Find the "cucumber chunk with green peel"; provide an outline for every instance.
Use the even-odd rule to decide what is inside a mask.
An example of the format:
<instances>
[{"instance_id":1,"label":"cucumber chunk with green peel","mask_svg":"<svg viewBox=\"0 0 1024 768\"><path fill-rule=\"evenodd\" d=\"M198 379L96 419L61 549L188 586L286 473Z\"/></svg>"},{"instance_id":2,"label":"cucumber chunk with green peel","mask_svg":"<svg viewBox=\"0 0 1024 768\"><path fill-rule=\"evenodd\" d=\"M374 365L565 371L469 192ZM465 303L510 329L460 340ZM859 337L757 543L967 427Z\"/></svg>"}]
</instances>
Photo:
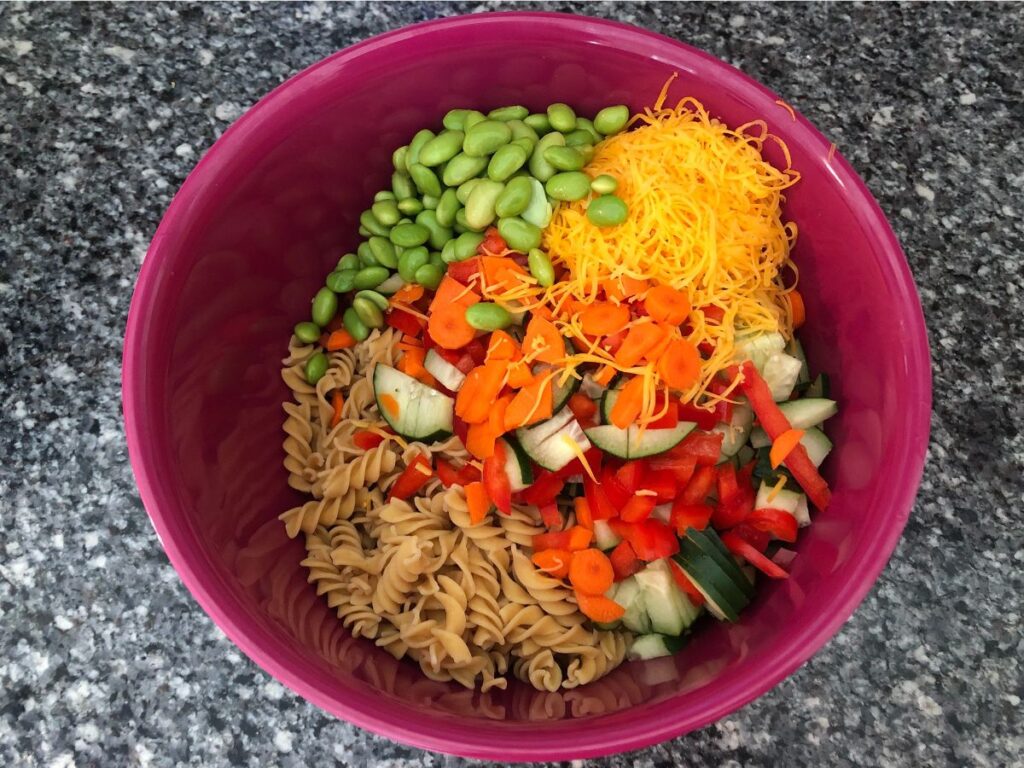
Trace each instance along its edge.
<instances>
[{"instance_id":1,"label":"cucumber chunk with green peel","mask_svg":"<svg viewBox=\"0 0 1024 768\"><path fill-rule=\"evenodd\" d=\"M374 369L373 380L374 395L381 415L391 428L404 438L424 442L432 442L449 437L453 433L454 403L453 399L394 368L378 363Z\"/></svg>"}]
</instances>

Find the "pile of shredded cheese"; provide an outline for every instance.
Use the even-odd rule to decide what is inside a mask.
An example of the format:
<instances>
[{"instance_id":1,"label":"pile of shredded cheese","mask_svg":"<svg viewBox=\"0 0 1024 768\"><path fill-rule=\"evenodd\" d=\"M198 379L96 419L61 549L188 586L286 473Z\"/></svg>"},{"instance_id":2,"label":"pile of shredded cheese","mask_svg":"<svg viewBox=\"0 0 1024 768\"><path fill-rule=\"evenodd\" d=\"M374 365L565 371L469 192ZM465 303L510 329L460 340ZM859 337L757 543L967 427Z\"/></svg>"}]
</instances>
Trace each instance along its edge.
<instances>
[{"instance_id":1,"label":"pile of shredded cheese","mask_svg":"<svg viewBox=\"0 0 1024 768\"><path fill-rule=\"evenodd\" d=\"M790 306L785 294L795 286L796 269L788 256L798 233L795 223L782 221L783 191L799 181L799 174L790 167L788 151L760 120L732 129L712 117L696 99L684 98L673 108L663 107L670 79L653 107L631 119L636 128L601 141L585 171L592 177L607 173L619 181L617 193L628 205L628 217L622 225L601 228L592 224L586 217L587 200L560 204L544 234L544 245L554 264L566 267L568 273L546 291L524 275L521 284L484 287L490 299L523 308L547 305L566 337L582 339L573 301L595 301L603 281L626 275L686 291L693 309L686 338L712 352L703 362L700 380L682 398L709 404L722 397L706 391L714 377L733 363L736 337L779 330L788 338L792 333ZM611 366L614 370L647 377L648 396L641 424L653 417L654 393L660 383L655 369L649 365L626 369L617 366L609 353L596 344L582 347L577 342L577 353L565 359L567 372L587 363ZM784 152L786 167L778 170L761 155L767 140L776 140ZM702 307L717 307L723 315L721 322L706 319Z\"/></svg>"}]
</instances>

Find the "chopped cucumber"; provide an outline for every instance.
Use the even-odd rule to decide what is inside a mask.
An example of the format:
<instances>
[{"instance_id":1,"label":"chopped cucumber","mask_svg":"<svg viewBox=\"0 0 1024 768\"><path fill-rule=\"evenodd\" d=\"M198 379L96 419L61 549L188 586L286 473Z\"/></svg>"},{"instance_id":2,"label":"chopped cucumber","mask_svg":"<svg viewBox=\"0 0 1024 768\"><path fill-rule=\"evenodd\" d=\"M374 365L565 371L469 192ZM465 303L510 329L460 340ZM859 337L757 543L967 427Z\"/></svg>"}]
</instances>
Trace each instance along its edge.
<instances>
[{"instance_id":1,"label":"chopped cucumber","mask_svg":"<svg viewBox=\"0 0 1024 768\"><path fill-rule=\"evenodd\" d=\"M797 520L799 528L809 526L811 522L809 512L807 497L805 494L801 493L796 509L793 514Z\"/></svg>"},{"instance_id":2,"label":"chopped cucumber","mask_svg":"<svg viewBox=\"0 0 1024 768\"><path fill-rule=\"evenodd\" d=\"M718 619L733 622L738 619L739 612L749 604L750 598L743 589L743 585L750 586L745 577L733 561L732 566L733 573L727 572L716 559L707 553L688 537L680 541L680 551L674 557L694 586L705 598L707 609Z\"/></svg>"},{"instance_id":3,"label":"chopped cucumber","mask_svg":"<svg viewBox=\"0 0 1024 768\"><path fill-rule=\"evenodd\" d=\"M831 450L833 445L827 436L819 428L811 427L805 429L805 433L800 442L806 449L809 457L815 466L820 466ZM771 441L766 432L761 428L757 428L752 431L750 438L750 444L755 448L770 447Z\"/></svg>"},{"instance_id":4,"label":"chopped cucumber","mask_svg":"<svg viewBox=\"0 0 1024 768\"><path fill-rule=\"evenodd\" d=\"M700 613L700 608L694 605L676 584L667 561L663 559L651 563L644 569L635 575L637 582L642 586L647 613L653 630L661 634L678 636L694 622Z\"/></svg>"},{"instance_id":5,"label":"chopped cucumber","mask_svg":"<svg viewBox=\"0 0 1024 768\"><path fill-rule=\"evenodd\" d=\"M551 418L532 427L517 429L516 436L523 449L532 460L545 469L552 471L560 470L578 457L579 453L590 449L591 443L569 409L565 408L558 412Z\"/></svg>"},{"instance_id":6,"label":"chopped cucumber","mask_svg":"<svg viewBox=\"0 0 1024 768\"><path fill-rule=\"evenodd\" d=\"M797 380L798 384L810 384L810 378L809 369L806 356L801 343L795 336L790 341L786 348L786 353L800 361L802 366Z\"/></svg>"},{"instance_id":7,"label":"chopped cucumber","mask_svg":"<svg viewBox=\"0 0 1024 768\"><path fill-rule=\"evenodd\" d=\"M557 413L565 407L569 400L579 389L581 385L581 380L571 376L563 383L560 384L561 374L557 374L552 380L553 398L553 413ZM539 375L550 371L552 367L544 364L539 364L533 368L534 375ZM567 339L566 344L568 354L572 354L574 350Z\"/></svg>"},{"instance_id":8,"label":"chopped cucumber","mask_svg":"<svg viewBox=\"0 0 1024 768\"><path fill-rule=\"evenodd\" d=\"M716 532L710 527L702 531L687 529L687 539L694 543L719 564L723 571L739 586L741 591L749 598L754 596L753 586L742 575L731 552L724 545Z\"/></svg>"},{"instance_id":9,"label":"chopped cucumber","mask_svg":"<svg viewBox=\"0 0 1024 768\"><path fill-rule=\"evenodd\" d=\"M777 402L787 400L792 394L803 366L801 361L782 352L776 352L769 356L763 365L761 372L764 380L770 388L773 398Z\"/></svg>"},{"instance_id":10,"label":"chopped cucumber","mask_svg":"<svg viewBox=\"0 0 1024 768\"><path fill-rule=\"evenodd\" d=\"M636 576L631 576L619 583L614 600L624 608L625 612L620 620L626 628L638 633L651 632L651 624L646 608L644 591L641 584L637 581Z\"/></svg>"},{"instance_id":11,"label":"chopped cucumber","mask_svg":"<svg viewBox=\"0 0 1024 768\"><path fill-rule=\"evenodd\" d=\"M672 655L682 648L685 643L683 638L652 633L641 635L633 641L627 656L628 660L647 660Z\"/></svg>"},{"instance_id":12,"label":"chopped cucumber","mask_svg":"<svg viewBox=\"0 0 1024 768\"><path fill-rule=\"evenodd\" d=\"M374 369L373 386L378 408L383 418L396 433L407 439L425 442L432 442L449 437L453 431L453 421L454 403L453 399L390 366L378 363ZM397 405L397 414L380 401L386 396L394 400L387 405Z\"/></svg>"},{"instance_id":13,"label":"chopped cucumber","mask_svg":"<svg viewBox=\"0 0 1024 768\"><path fill-rule=\"evenodd\" d=\"M795 516L801 500L806 504L806 496L800 492L783 488L773 495L773 486L762 482L757 494L754 505L755 510L769 508L785 511Z\"/></svg>"},{"instance_id":14,"label":"chopped cucumber","mask_svg":"<svg viewBox=\"0 0 1024 768\"><path fill-rule=\"evenodd\" d=\"M523 490L531 485L534 481L532 465L529 457L514 438L504 438L506 459L505 468L510 482L510 486L513 493Z\"/></svg>"},{"instance_id":15,"label":"chopped cucumber","mask_svg":"<svg viewBox=\"0 0 1024 768\"><path fill-rule=\"evenodd\" d=\"M606 551L614 548L620 543L621 539L612 529L607 520L595 520L593 530L595 543L598 548Z\"/></svg>"},{"instance_id":16,"label":"chopped cucumber","mask_svg":"<svg viewBox=\"0 0 1024 768\"><path fill-rule=\"evenodd\" d=\"M457 392L463 385L466 375L456 367L446 360L432 348L426 354L423 367L441 384L450 391Z\"/></svg>"},{"instance_id":17,"label":"chopped cucumber","mask_svg":"<svg viewBox=\"0 0 1024 768\"><path fill-rule=\"evenodd\" d=\"M837 403L833 400L822 398L812 398L808 397L779 404L779 408L787 418L792 428L797 429L805 429L816 426L838 413Z\"/></svg>"},{"instance_id":18,"label":"chopped cucumber","mask_svg":"<svg viewBox=\"0 0 1024 768\"><path fill-rule=\"evenodd\" d=\"M585 434L591 442L605 452L624 459L637 459L662 453L674 447L684 439L697 425L692 422L680 422L676 427L665 429L648 429L641 432L638 427L632 426L624 430L610 424L602 425L585 430Z\"/></svg>"},{"instance_id":19,"label":"chopped cucumber","mask_svg":"<svg viewBox=\"0 0 1024 768\"><path fill-rule=\"evenodd\" d=\"M733 408L733 414L729 424L719 423L711 431L723 434L723 440L720 457L720 462L737 454L746 443L750 434L753 421L753 410L745 399L736 403Z\"/></svg>"},{"instance_id":20,"label":"chopped cucumber","mask_svg":"<svg viewBox=\"0 0 1024 768\"><path fill-rule=\"evenodd\" d=\"M785 338L779 333L758 333L748 336L739 338L735 341L734 352L734 360L739 363L749 359L763 376L764 363L774 354L783 352L786 345Z\"/></svg>"}]
</instances>

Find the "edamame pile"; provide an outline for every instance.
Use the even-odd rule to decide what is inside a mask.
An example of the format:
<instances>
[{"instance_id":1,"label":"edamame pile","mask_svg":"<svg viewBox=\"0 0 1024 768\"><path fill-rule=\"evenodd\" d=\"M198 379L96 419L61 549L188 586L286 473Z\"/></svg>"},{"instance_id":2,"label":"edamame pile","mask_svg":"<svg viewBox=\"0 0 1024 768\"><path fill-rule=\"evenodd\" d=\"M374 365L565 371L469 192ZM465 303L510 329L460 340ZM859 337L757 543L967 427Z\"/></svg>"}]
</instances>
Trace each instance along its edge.
<instances>
[{"instance_id":1,"label":"edamame pile","mask_svg":"<svg viewBox=\"0 0 1024 768\"><path fill-rule=\"evenodd\" d=\"M542 230L550 223L554 205L589 198L588 217L595 226L613 226L623 222L628 214L625 202L615 195L617 180L605 174L592 180L583 171L600 141L625 129L630 113L626 105L606 106L590 120L579 116L568 104L552 103L544 112L530 113L526 107L516 105L497 108L486 114L474 109L453 109L444 115L440 132L424 128L393 153L391 187L377 192L370 207L359 215L359 234L364 238L354 253L344 254L313 300L310 319L295 326L296 337L311 344L340 312L345 329L357 342L384 325L389 296L408 283L417 283L432 291L440 284L448 264L475 256L488 228L495 227L509 249L528 255L529 269L540 285L550 285L555 277L550 260L541 248ZM327 367L314 357L305 371L310 384L317 382ZM475 321L489 328L506 320L482 307ZM348 297L349 307L341 306L340 295Z\"/></svg>"}]
</instances>

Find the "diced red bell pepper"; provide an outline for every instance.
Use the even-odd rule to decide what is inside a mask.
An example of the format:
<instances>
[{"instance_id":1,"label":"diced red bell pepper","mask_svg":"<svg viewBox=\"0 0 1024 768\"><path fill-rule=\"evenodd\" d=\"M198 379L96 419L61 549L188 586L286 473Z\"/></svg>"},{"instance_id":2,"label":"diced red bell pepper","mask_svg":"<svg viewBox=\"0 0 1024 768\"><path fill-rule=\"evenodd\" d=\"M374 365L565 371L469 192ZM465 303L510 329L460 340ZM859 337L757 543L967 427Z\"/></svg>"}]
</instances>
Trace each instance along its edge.
<instances>
[{"instance_id":1,"label":"diced red bell pepper","mask_svg":"<svg viewBox=\"0 0 1024 768\"><path fill-rule=\"evenodd\" d=\"M660 429L664 428L669 429L676 427L679 421L678 408L679 410L679 402L675 397L670 397L663 392L659 391L655 397L654 409L653 413L661 413L663 409L665 412L657 419L647 426L654 429ZM666 405L666 398L668 398L668 402Z\"/></svg>"},{"instance_id":2,"label":"diced red bell pepper","mask_svg":"<svg viewBox=\"0 0 1024 768\"><path fill-rule=\"evenodd\" d=\"M770 578L779 579L787 579L789 576L787 572L760 552L750 543L734 532L730 531L721 536L722 542L732 553L741 557Z\"/></svg>"},{"instance_id":3,"label":"diced red bell pepper","mask_svg":"<svg viewBox=\"0 0 1024 768\"><path fill-rule=\"evenodd\" d=\"M680 403L678 410L678 417L681 421L688 422L695 422L700 430L710 430L715 426L718 420L715 411L701 408L691 403Z\"/></svg>"},{"instance_id":4,"label":"diced red bell pepper","mask_svg":"<svg viewBox=\"0 0 1024 768\"><path fill-rule=\"evenodd\" d=\"M565 479L556 474L542 469L535 470L534 483L522 491L520 495L525 503L535 505L539 507L554 502L565 486Z\"/></svg>"},{"instance_id":5,"label":"diced red bell pepper","mask_svg":"<svg viewBox=\"0 0 1024 768\"><path fill-rule=\"evenodd\" d=\"M588 548L592 539L592 532L580 526L575 526L564 531L537 534L532 537L533 550L542 551L548 549L563 549L571 551L577 551Z\"/></svg>"},{"instance_id":6,"label":"diced red bell pepper","mask_svg":"<svg viewBox=\"0 0 1024 768\"><path fill-rule=\"evenodd\" d=\"M673 555L679 550L679 543L675 534L669 527L657 520L648 519L635 523L629 523L619 520L611 520L609 524L614 532L629 542L638 557L643 560L649 562Z\"/></svg>"},{"instance_id":7,"label":"diced red bell pepper","mask_svg":"<svg viewBox=\"0 0 1024 768\"><path fill-rule=\"evenodd\" d=\"M743 494L737 494L727 502L719 501L716 506L712 518L712 523L717 530L727 530L745 521L753 510L753 499Z\"/></svg>"},{"instance_id":8,"label":"diced red bell pepper","mask_svg":"<svg viewBox=\"0 0 1024 768\"><path fill-rule=\"evenodd\" d=\"M539 506L541 517L545 526L549 531L554 530L561 530L563 524L563 520L556 503L548 503Z\"/></svg>"},{"instance_id":9,"label":"diced red bell pepper","mask_svg":"<svg viewBox=\"0 0 1024 768\"><path fill-rule=\"evenodd\" d=\"M506 459L506 453L503 441L497 441L495 445L493 454L484 460L483 467L483 481L488 496L497 509L505 514L509 514L511 510L511 484L505 469Z\"/></svg>"},{"instance_id":10,"label":"diced red bell pepper","mask_svg":"<svg viewBox=\"0 0 1024 768\"><path fill-rule=\"evenodd\" d=\"M608 520L618 516L618 508L610 501L601 484L596 483L588 477L584 478L584 492L593 520Z\"/></svg>"},{"instance_id":11,"label":"diced red bell pepper","mask_svg":"<svg viewBox=\"0 0 1024 768\"><path fill-rule=\"evenodd\" d=\"M615 576L615 581L620 581L642 570L644 566L644 562L637 557L631 545L628 541L624 540L617 545L609 556Z\"/></svg>"},{"instance_id":12,"label":"diced red bell pepper","mask_svg":"<svg viewBox=\"0 0 1024 768\"><path fill-rule=\"evenodd\" d=\"M398 308L393 308L385 315L385 321L390 327L394 328L411 337L419 337L422 332L423 326L420 319L416 316L408 312Z\"/></svg>"},{"instance_id":13,"label":"diced red bell pepper","mask_svg":"<svg viewBox=\"0 0 1024 768\"><path fill-rule=\"evenodd\" d=\"M470 280L478 274L480 269L480 260L475 257L459 262L454 262L448 265L446 274L464 285L469 285Z\"/></svg>"},{"instance_id":14,"label":"diced red bell pepper","mask_svg":"<svg viewBox=\"0 0 1024 768\"><path fill-rule=\"evenodd\" d=\"M622 330L604 337L601 346L613 355L618 351L626 337L626 330Z\"/></svg>"},{"instance_id":15,"label":"diced red bell pepper","mask_svg":"<svg viewBox=\"0 0 1024 768\"><path fill-rule=\"evenodd\" d=\"M716 465L720 455L724 436L720 433L710 433L693 430L677 447L679 454L693 456L699 465Z\"/></svg>"},{"instance_id":16,"label":"diced red bell pepper","mask_svg":"<svg viewBox=\"0 0 1024 768\"><path fill-rule=\"evenodd\" d=\"M388 500L395 499L407 499L413 496L433 477L434 473L429 459L424 454L418 454L408 465L392 486L388 495Z\"/></svg>"},{"instance_id":17,"label":"diced red bell pepper","mask_svg":"<svg viewBox=\"0 0 1024 768\"><path fill-rule=\"evenodd\" d=\"M626 492L631 494L634 493L643 486L644 474L644 466L642 461L629 461L624 464L615 471L614 477Z\"/></svg>"},{"instance_id":18,"label":"diced red bell pepper","mask_svg":"<svg viewBox=\"0 0 1024 768\"><path fill-rule=\"evenodd\" d=\"M353 444L363 450L370 450L381 444L385 438L382 435L366 430L359 430L353 436Z\"/></svg>"},{"instance_id":19,"label":"diced red bell pepper","mask_svg":"<svg viewBox=\"0 0 1024 768\"><path fill-rule=\"evenodd\" d=\"M677 586L684 592L694 605L699 606L704 604L705 600L704 596L695 586L678 563L670 559L669 561L670 569Z\"/></svg>"},{"instance_id":20,"label":"diced red bell pepper","mask_svg":"<svg viewBox=\"0 0 1024 768\"><path fill-rule=\"evenodd\" d=\"M629 500L632 495L628 489L617 479L615 471L612 466L604 467L601 477L601 486L607 498L617 510L621 510Z\"/></svg>"},{"instance_id":21,"label":"diced red bell pepper","mask_svg":"<svg viewBox=\"0 0 1024 768\"><path fill-rule=\"evenodd\" d=\"M490 254L495 255L503 253L507 248L507 244L498 231L496 227L489 227L485 232L485 237L478 248L478 252L486 251Z\"/></svg>"},{"instance_id":22,"label":"diced red bell pepper","mask_svg":"<svg viewBox=\"0 0 1024 768\"><path fill-rule=\"evenodd\" d=\"M681 494L676 498L683 504L703 504L715 485L716 479L716 472L714 466L702 466L695 473Z\"/></svg>"},{"instance_id":23,"label":"diced red bell pepper","mask_svg":"<svg viewBox=\"0 0 1024 768\"><path fill-rule=\"evenodd\" d=\"M596 477L600 477L603 463L603 453L597 447L593 447L584 454L584 456ZM578 475L588 475L581 461L577 458L555 473L561 477L566 478Z\"/></svg>"},{"instance_id":24,"label":"diced red bell pepper","mask_svg":"<svg viewBox=\"0 0 1024 768\"><path fill-rule=\"evenodd\" d=\"M644 495L633 495L620 510L620 519L626 522L637 522L648 518L656 505L656 500L654 496Z\"/></svg>"},{"instance_id":25,"label":"diced red bell pepper","mask_svg":"<svg viewBox=\"0 0 1024 768\"><path fill-rule=\"evenodd\" d=\"M469 464L457 469L449 462L441 458L437 458L437 474L442 483L445 487L449 487L453 485L460 485L464 486L471 482L481 480L480 471L473 466Z\"/></svg>"},{"instance_id":26,"label":"diced red bell pepper","mask_svg":"<svg viewBox=\"0 0 1024 768\"><path fill-rule=\"evenodd\" d=\"M460 353L453 364L454 366L464 374L470 373L477 365L472 356L467 353Z\"/></svg>"},{"instance_id":27,"label":"diced red bell pepper","mask_svg":"<svg viewBox=\"0 0 1024 768\"><path fill-rule=\"evenodd\" d=\"M731 462L726 462L718 466L717 471L717 477L718 497L720 502L724 503L728 503L738 496L739 492L735 467Z\"/></svg>"},{"instance_id":28,"label":"diced red bell pepper","mask_svg":"<svg viewBox=\"0 0 1024 768\"><path fill-rule=\"evenodd\" d=\"M731 532L738 536L750 544L759 552L764 553L771 540L770 534L755 528L744 522L733 528Z\"/></svg>"},{"instance_id":29,"label":"diced red bell pepper","mask_svg":"<svg viewBox=\"0 0 1024 768\"><path fill-rule=\"evenodd\" d=\"M483 365L486 361L486 346L480 338L475 338L461 350L470 356L476 365Z\"/></svg>"},{"instance_id":30,"label":"diced red bell pepper","mask_svg":"<svg viewBox=\"0 0 1024 768\"><path fill-rule=\"evenodd\" d=\"M645 470L641 487L648 490L654 491L658 503L666 502L675 499L679 490L675 479L672 472L665 470L649 470Z\"/></svg>"},{"instance_id":31,"label":"diced red bell pepper","mask_svg":"<svg viewBox=\"0 0 1024 768\"><path fill-rule=\"evenodd\" d=\"M648 471L667 471L671 473L679 489L683 489L690 481L696 468L696 458L678 452L676 447L669 451L647 460Z\"/></svg>"},{"instance_id":32,"label":"diced red bell pepper","mask_svg":"<svg viewBox=\"0 0 1024 768\"><path fill-rule=\"evenodd\" d=\"M454 416L453 423L453 430L455 434L460 440L464 446L468 443L468 435L469 425L458 416Z\"/></svg>"},{"instance_id":33,"label":"diced red bell pepper","mask_svg":"<svg viewBox=\"0 0 1024 768\"><path fill-rule=\"evenodd\" d=\"M770 534L777 539L791 543L797 541L798 525L794 516L787 511L772 508L754 509L746 521L747 525Z\"/></svg>"},{"instance_id":34,"label":"diced red bell pepper","mask_svg":"<svg viewBox=\"0 0 1024 768\"><path fill-rule=\"evenodd\" d=\"M707 504L684 504L677 500L673 505L670 520L672 525L680 536L684 536L688 528L703 530L707 527L712 517L714 510L712 506Z\"/></svg>"}]
</instances>

